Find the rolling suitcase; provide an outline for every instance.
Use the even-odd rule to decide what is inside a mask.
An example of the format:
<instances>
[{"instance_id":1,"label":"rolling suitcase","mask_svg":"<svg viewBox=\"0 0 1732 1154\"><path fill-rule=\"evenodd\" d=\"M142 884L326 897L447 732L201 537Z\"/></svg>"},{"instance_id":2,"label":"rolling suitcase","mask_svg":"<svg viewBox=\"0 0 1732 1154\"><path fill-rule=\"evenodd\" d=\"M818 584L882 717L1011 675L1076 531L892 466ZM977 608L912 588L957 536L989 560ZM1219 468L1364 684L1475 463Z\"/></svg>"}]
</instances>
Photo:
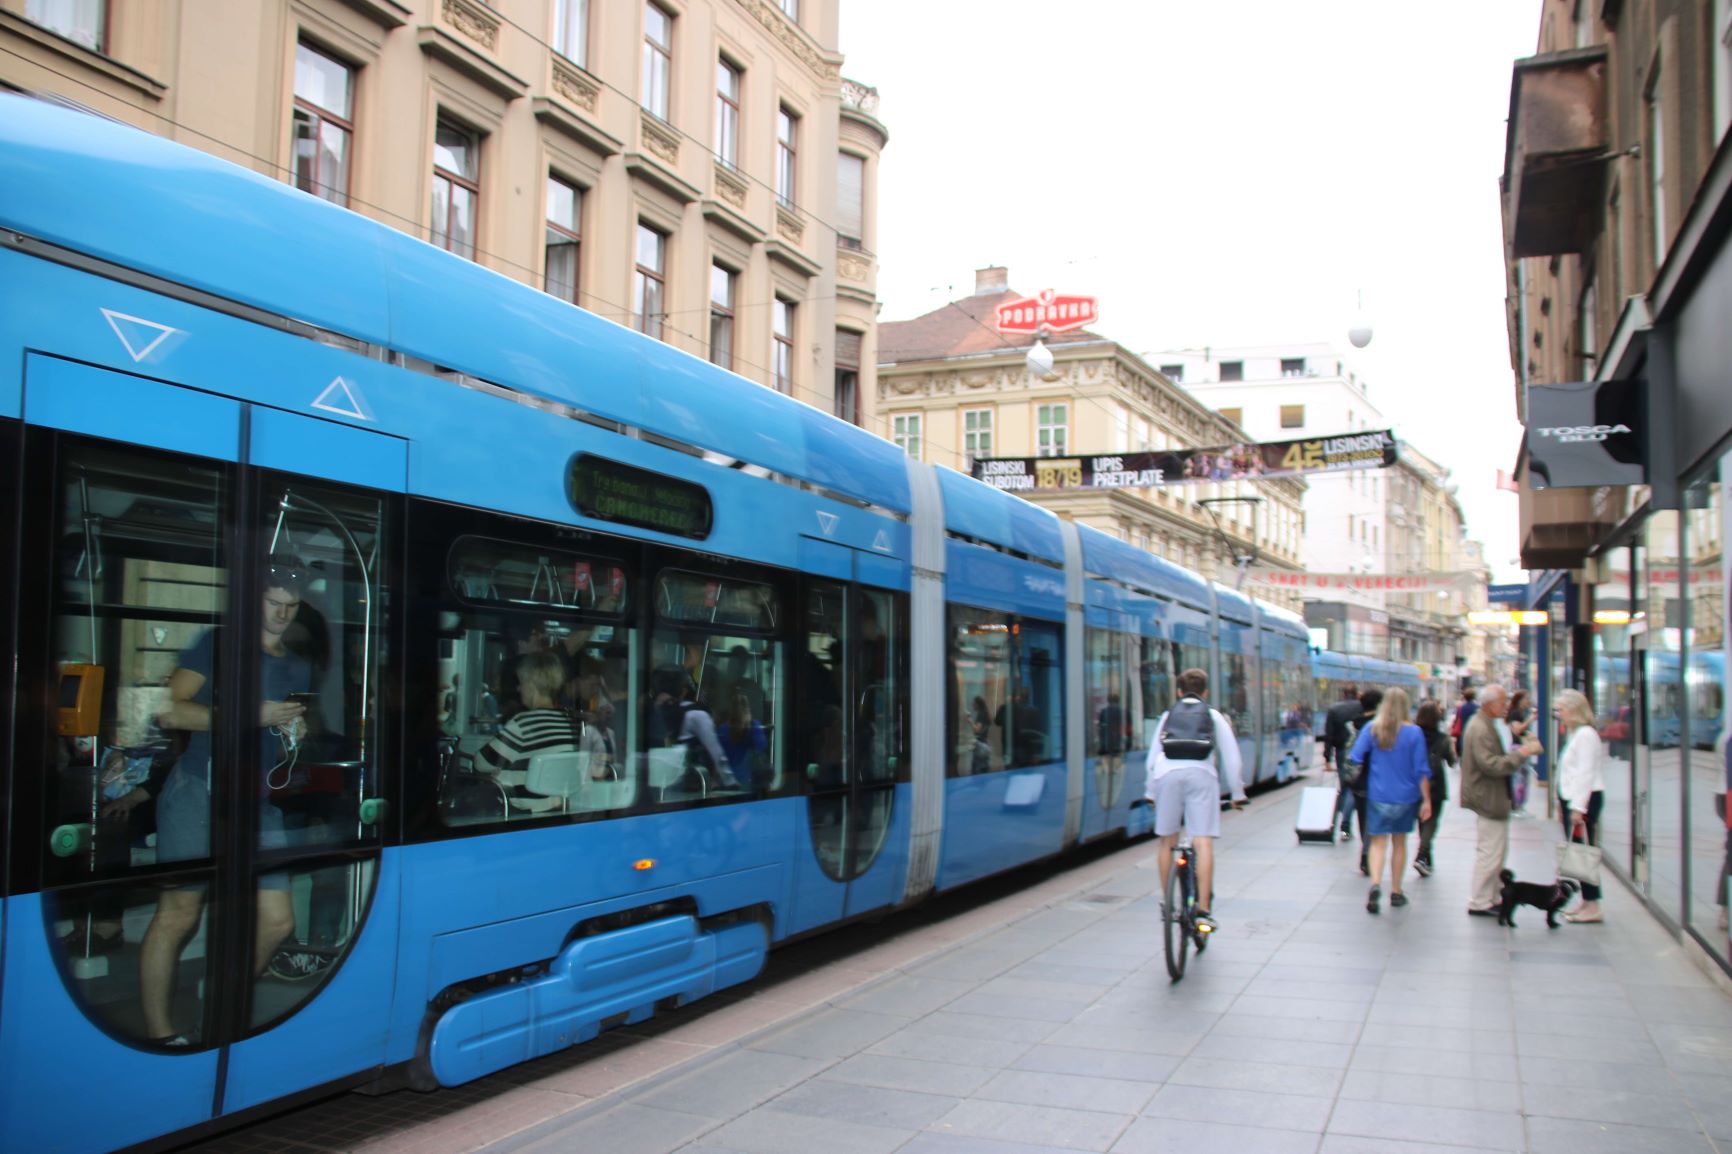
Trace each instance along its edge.
<instances>
[{"instance_id":1,"label":"rolling suitcase","mask_svg":"<svg viewBox=\"0 0 1732 1154\"><path fill-rule=\"evenodd\" d=\"M1296 825L1296 835L1299 842L1316 841L1334 844L1337 839L1335 815L1337 799L1337 789L1324 786L1315 786L1302 789Z\"/></svg>"}]
</instances>

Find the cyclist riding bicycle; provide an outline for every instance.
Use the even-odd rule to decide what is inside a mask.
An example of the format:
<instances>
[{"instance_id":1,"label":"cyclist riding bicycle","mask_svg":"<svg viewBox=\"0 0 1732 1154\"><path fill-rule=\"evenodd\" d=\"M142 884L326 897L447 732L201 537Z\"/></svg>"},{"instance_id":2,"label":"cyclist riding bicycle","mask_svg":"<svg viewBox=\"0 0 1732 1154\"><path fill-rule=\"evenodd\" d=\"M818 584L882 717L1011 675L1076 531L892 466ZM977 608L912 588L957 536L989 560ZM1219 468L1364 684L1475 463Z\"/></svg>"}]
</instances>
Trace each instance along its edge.
<instances>
[{"instance_id":1,"label":"cyclist riding bicycle","mask_svg":"<svg viewBox=\"0 0 1732 1154\"><path fill-rule=\"evenodd\" d=\"M1194 843L1200 908L1194 913L1197 924L1206 934L1215 928L1209 908L1213 899L1213 841L1220 831L1220 789L1223 775L1236 808L1247 798L1242 783L1242 760L1231 722L1204 702L1209 684L1206 671L1194 668L1182 671L1176 683L1181 697L1160 719L1148 758L1145 795L1154 805L1154 830L1159 839L1157 858L1163 894L1172 868L1174 843L1182 820Z\"/></svg>"}]
</instances>

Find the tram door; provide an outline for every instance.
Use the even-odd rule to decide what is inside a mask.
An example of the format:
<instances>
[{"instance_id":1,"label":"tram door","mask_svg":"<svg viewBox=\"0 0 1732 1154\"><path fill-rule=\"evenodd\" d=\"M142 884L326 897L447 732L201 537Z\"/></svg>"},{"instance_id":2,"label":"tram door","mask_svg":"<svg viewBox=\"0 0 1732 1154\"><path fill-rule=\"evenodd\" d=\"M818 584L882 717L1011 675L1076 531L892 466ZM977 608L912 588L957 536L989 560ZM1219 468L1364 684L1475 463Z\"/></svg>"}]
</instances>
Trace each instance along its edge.
<instances>
[{"instance_id":1,"label":"tram door","mask_svg":"<svg viewBox=\"0 0 1732 1154\"><path fill-rule=\"evenodd\" d=\"M795 764L805 771L805 845L796 848L796 891L790 929L794 932L892 904L900 896L905 860L888 848L895 843L897 782L906 779L907 721L907 595L836 581L811 578L804 584L794 674L799 696L796 701Z\"/></svg>"},{"instance_id":2,"label":"tram door","mask_svg":"<svg viewBox=\"0 0 1732 1154\"><path fill-rule=\"evenodd\" d=\"M130 1144L382 1062L396 912L376 896L385 800L379 769L388 583L406 456L401 441L136 377L35 355L26 361L18 728L13 850L0 1021L0 1060L13 1102L63 1103L81 1085L102 1108L81 1110L74 1128L65 1109L10 1110L0 1117L0 1149L103 1149ZM329 462L340 476L309 478Z\"/></svg>"}]
</instances>

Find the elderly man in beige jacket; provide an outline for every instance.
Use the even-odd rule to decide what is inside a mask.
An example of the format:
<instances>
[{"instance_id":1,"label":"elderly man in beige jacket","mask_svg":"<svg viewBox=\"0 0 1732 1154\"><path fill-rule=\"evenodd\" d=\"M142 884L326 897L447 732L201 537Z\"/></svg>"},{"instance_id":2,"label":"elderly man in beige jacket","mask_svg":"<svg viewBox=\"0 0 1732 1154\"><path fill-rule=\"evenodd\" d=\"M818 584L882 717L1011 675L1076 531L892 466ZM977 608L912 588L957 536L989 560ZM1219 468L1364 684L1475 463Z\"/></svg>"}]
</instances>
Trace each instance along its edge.
<instances>
[{"instance_id":1,"label":"elderly man in beige jacket","mask_svg":"<svg viewBox=\"0 0 1732 1154\"><path fill-rule=\"evenodd\" d=\"M1461 805L1477 815L1477 844L1474 874L1468 909L1469 915L1495 917L1499 894L1499 876L1507 855L1511 807L1510 779L1527 757L1539 753L1543 747L1531 730L1515 748L1506 750L1494 722L1508 713L1509 699L1504 687L1493 685L1482 691L1479 708L1464 733L1461 766Z\"/></svg>"}]
</instances>

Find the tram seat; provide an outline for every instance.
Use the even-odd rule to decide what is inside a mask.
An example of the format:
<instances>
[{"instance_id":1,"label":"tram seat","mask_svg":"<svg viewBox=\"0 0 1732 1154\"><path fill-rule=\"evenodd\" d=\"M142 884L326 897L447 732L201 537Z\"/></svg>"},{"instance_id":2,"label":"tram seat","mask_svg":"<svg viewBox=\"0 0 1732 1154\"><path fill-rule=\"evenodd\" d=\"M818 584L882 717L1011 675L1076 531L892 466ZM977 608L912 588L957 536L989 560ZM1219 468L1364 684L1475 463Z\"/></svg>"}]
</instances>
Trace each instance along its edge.
<instances>
[{"instance_id":1,"label":"tram seat","mask_svg":"<svg viewBox=\"0 0 1732 1154\"><path fill-rule=\"evenodd\" d=\"M572 796L579 792L588 775L589 755L581 752L536 753L529 760L525 774L524 789L541 796L533 798L513 798L510 803L513 810L519 812L545 812L556 805L562 810L568 810Z\"/></svg>"},{"instance_id":2,"label":"tram seat","mask_svg":"<svg viewBox=\"0 0 1732 1154\"><path fill-rule=\"evenodd\" d=\"M683 745L650 749L648 756L648 783L650 787L658 790L658 798L664 796L668 787L680 785L685 775L687 750Z\"/></svg>"}]
</instances>

